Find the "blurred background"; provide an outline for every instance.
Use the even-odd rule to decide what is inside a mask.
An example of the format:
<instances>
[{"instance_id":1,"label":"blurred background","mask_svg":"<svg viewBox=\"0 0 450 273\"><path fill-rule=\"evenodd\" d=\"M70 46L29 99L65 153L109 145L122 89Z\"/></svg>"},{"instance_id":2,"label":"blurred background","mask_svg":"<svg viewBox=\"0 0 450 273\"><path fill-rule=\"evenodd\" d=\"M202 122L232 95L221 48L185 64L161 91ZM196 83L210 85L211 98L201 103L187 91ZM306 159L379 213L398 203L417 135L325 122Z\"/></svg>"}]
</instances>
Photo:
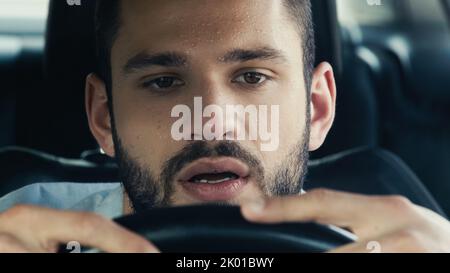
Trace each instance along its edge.
<instances>
[{"instance_id":1,"label":"blurred background","mask_svg":"<svg viewBox=\"0 0 450 273\"><path fill-rule=\"evenodd\" d=\"M357 147L366 146L380 147L395 153L411 167L449 214L450 210L450 10L450 0L336 0L339 47L338 104L336 124L323 148L311 155L315 159ZM83 151L97 148L88 130L83 106L83 86L74 86L59 73L68 67L49 68L49 57L57 51L61 53L58 62L77 56L79 44L75 41L62 48L54 48L45 42L49 0L0 0L0 147L15 146L28 147L63 157L78 158Z\"/></svg>"}]
</instances>

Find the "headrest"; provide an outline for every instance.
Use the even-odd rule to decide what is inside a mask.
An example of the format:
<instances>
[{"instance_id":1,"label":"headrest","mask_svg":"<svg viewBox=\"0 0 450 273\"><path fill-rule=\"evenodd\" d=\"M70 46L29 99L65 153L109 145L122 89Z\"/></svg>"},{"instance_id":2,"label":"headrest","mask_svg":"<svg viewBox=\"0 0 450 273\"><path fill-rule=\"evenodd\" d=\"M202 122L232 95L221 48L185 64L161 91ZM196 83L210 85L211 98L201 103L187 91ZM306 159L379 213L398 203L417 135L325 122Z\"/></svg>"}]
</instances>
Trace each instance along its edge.
<instances>
[{"instance_id":1,"label":"headrest","mask_svg":"<svg viewBox=\"0 0 450 273\"><path fill-rule=\"evenodd\" d=\"M49 15L47 23L44 68L48 89L42 92L40 103L43 112L35 114L33 122L38 122L42 126L39 138L31 146L57 155L69 157L78 157L82 151L94 148L97 145L89 130L84 106L84 89L86 76L95 69L94 19L95 1L82 1L82 5L68 5L66 1L52 0L49 6Z\"/></svg>"},{"instance_id":2,"label":"headrest","mask_svg":"<svg viewBox=\"0 0 450 273\"><path fill-rule=\"evenodd\" d=\"M337 13L336 0L311 0L312 4L313 16L315 30L316 50L316 64L326 61L332 64L337 75L341 74L342 66L342 60L340 36L340 29L337 17Z\"/></svg>"}]
</instances>

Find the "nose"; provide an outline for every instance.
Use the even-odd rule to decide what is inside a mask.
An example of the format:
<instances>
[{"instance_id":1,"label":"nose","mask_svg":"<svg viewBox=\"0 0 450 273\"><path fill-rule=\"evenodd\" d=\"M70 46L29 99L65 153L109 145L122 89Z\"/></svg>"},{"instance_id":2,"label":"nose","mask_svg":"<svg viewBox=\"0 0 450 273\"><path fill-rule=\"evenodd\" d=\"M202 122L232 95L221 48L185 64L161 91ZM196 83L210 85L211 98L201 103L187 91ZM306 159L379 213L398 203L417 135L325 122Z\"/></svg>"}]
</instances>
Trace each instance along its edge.
<instances>
[{"instance_id":1,"label":"nose","mask_svg":"<svg viewBox=\"0 0 450 273\"><path fill-rule=\"evenodd\" d=\"M205 104L202 99L202 97L194 97L194 108L192 124L192 134L191 139L198 140L206 140L210 141L215 140L231 140L235 139L236 133L239 129L239 123L234 115L228 111L233 105Z\"/></svg>"},{"instance_id":2,"label":"nose","mask_svg":"<svg viewBox=\"0 0 450 273\"><path fill-rule=\"evenodd\" d=\"M238 99L236 94L225 86L221 86L217 83L209 82L209 84L203 86L203 91L196 94L194 98L194 112L192 123L193 127L192 132L192 139L197 140L206 140L210 141L215 140L230 140L234 139L239 128L239 123L234 115L230 113L238 103Z\"/></svg>"}]
</instances>

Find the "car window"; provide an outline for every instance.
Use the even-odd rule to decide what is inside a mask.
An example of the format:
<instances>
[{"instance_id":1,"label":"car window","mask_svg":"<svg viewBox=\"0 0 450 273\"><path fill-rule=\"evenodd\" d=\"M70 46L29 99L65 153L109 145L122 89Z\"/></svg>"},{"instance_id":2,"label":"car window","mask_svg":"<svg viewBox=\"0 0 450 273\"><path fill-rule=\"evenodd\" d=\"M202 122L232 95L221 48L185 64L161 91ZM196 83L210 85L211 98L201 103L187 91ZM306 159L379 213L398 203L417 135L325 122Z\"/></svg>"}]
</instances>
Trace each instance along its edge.
<instances>
[{"instance_id":1,"label":"car window","mask_svg":"<svg viewBox=\"0 0 450 273\"><path fill-rule=\"evenodd\" d=\"M397 1L383 1L383 2L376 0L337 0L338 16L339 20L341 24L352 24L376 26L377 25L383 25L394 22L396 19L396 15L395 8Z\"/></svg>"},{"instance_id":2,"label":"car window","mask_svg":"<svg viewBox=\"0 0 450 273\"><path fill-rule=\"evenodd\" d=\"M429 0L425 1L421 0L337 0L338 16L340 23L344 25L358 25L362 27L384 27L396 24L411 26L411 23L419 24L423 27L425 25L431 25L439 27L447 27L447 21L444 9L440 0Z\"/></svg>"},{"instance_id":3,"label":"car window","mask_svg":"<svg viewBox=\"0 0 450 273\"><path fill-rule=\"evenodd\" d=\"M410 16L412 20L419 23L423 23L437 25L446 25L445 13L441 3L441 1L435 0L430 0L426 1L420 0L410 0L406 2L409 4Z\"/></svg>"},{"instance_id":4,"label":"car window","mask_svg":"<svg viewBox=\"0 0 450 273\"><path fill-rule=\"evenodd\" d=\"M48 6L49 0L0 0L0 34L28 34L43 33L45 29L45 25L48 12Z\"/></svg>"}]
</instances>

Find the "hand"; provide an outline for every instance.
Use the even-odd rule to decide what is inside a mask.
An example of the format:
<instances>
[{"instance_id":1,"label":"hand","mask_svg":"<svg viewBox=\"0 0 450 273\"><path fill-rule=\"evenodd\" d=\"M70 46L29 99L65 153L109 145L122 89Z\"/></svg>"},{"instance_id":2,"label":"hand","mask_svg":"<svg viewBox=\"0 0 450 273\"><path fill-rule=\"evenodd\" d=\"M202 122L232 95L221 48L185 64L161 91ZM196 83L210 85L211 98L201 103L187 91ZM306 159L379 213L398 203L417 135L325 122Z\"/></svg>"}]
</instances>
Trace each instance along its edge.
<instances>
[{"instance_id":1,"label":"hand","mask_svg":"<svg viewBox=\"0 0 450 273\"><path fill-rule=\"evenodd\" d=\"M430 210L415 205L405 198L398 196L367 196L340 192L322 189L317 189L300 196L274 198L261 203L250 203L242 205L242 214L250 221L264 223L297 222L313 222L334 225L348 229L358 236L358 241L331 251L332 252L370 252L372 242L376 242L379 247L380 252L450 252L450 222Z\"/></svg>"},{"instance_id":2,"label":"hand","mask_svg":"<svg viewBox=\"0 0 450 273\"><path fill-rule=\"evenodd\" d=\"M99 249L106 252L157 252L156 247L140 236L133 233L121 227L112 221L92 213L80 212L69 212L31 206L19 205L8 210L0 214L0 252L57 252L59 244L66 244L71 241L77 241L82 245Z\"/></svg>"}]
</instances>

